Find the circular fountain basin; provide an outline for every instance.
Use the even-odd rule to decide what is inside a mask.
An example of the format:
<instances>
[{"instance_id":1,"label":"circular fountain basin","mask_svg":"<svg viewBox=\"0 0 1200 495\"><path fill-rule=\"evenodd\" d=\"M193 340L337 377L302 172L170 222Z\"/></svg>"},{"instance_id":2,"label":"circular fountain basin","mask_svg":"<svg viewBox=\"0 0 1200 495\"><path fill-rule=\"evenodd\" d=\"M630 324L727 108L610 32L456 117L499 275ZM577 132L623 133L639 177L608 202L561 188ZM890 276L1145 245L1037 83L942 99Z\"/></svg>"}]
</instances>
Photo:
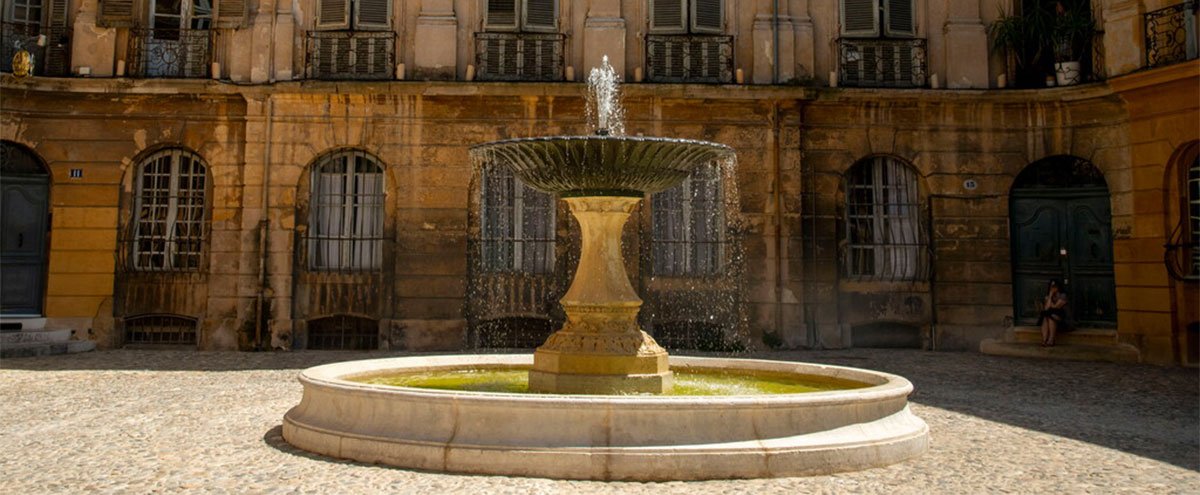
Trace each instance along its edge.
<instances>
[{"instance_id":1,"label":"circular fountain basin","mask_svg":"<svg viewBox=\"0 0 1200 495\"><path fill-rule=\"evenodd\" d=\"M332 457L432 471L571 479L656 481L778 477L823 474L888 465L919 455L927 448L928 426L909 411L907 400L912 384L900 376L860 369L804 363L713 358L670 357L672 369L714 372L789 374L867 384L859 389L758 396L628 396L519 394L436 390L361 383L353 380L398 373L471 368L526 368L532 366L531 355L465 355L461 356L408 357L338 363L306 369L299 377L304 389L302 401L284 416L283 437L295 447Z\"/></svg>"},{"instance_id":2,"label":"circular fountain basin","mask_svg":"<svg viewBox=\"0 0 1200 495\"><path fill-rule=\"evenodd\" d=\"M539 190L565 197L596 196L623 196L640 198L647 194L659 192L682 182L698 166L735 156L733 150L728 145L704 141L669 138L596 135L592 136L553 136L503 140L472 146L471 152L479 162L505 163L524 183Z\"/></svg>"}]
</instances>

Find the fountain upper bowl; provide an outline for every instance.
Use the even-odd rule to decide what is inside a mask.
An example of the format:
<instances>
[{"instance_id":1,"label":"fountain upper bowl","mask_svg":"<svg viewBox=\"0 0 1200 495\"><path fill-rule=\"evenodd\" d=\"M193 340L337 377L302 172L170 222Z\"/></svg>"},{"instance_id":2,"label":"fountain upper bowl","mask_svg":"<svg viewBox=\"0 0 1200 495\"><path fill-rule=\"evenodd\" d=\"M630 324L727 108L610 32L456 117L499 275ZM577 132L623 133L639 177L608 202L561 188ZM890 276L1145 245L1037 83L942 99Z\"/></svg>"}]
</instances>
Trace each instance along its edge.
<instances>
[{"instance_id":1,"label":"fountain upper bowl","mask_svg":"<svg viewBox=\"0 0 1200 495\"><path fill-rule=\"evenodd\" d=\"M734 157L734 150L726 145L705 141L669 138L597 135L593 136L553 136L502 140L473 146L470 151L474 159L485 164L499 164L507 167L526 184L539 190L565 197L596 196L618 196L639 197L664 190L680 183L699 166Z\"/></svg>"}]
</instances>

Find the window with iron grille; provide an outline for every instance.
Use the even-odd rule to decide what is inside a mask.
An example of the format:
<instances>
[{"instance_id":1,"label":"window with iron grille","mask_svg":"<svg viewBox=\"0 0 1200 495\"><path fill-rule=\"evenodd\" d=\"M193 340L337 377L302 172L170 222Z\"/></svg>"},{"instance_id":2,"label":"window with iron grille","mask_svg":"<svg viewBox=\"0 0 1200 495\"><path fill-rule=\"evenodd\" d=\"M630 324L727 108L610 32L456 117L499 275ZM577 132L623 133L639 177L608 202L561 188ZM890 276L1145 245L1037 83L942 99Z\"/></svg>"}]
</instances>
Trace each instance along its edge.
<instances>
[{"instance_id":1,"label":"window with iron grille","mask_svg":"<svg viewBox=\"0 0 1200 495\"><path fill-rule=\"evenodd\" d=\"M724 241L725 233L721 179L718 165L712 164L698 168L682 185L652 195L652 273L659 276L704 276L720 274L724 268Z\"/></svg>"},{"instance_id":2,"label":"window with iron grille","mask_svg":"<svg viewBox=\"0 0 1200 495\"><path fill-rule=\"evenodd\" d=\"M317 79L391 79L395 65L395 33L391 30L392 0L318 0L317 30L309 32L307 38L308 76Z\"/></svg>"},{"instance_id":3,"label":"window with iron grille","mask_svg":"<svg viewBox=\"0 0 1200 495\"><path fill-rule=\"evenodd\" d=\"M478 80L500 81L554 81L563 79L563 66L565 35L558 32L558 0L488 0L484 17L484 32L475 33L477 76Z\"/></svg>"},{"instance_id":4,"label":"window with iron grille","mask_svg":"<svg viewBox=\"0 0 1200 495\"><path fill-rule=\"evenodd\" d=\"M158 344L181 345L195 345L197 341L197 319L174 315L142 315L125 319L125 344Z\"/></svg>"},{"instance_id":5,"label":"window with iron grille","mask_svg":"<svg viewBox=\"0 0 1200 495\"><path fill-rule=\"evenodd\" d=\"M1200 157L1196 157L1188 170L1186 186L1187 190L1188 212L1190 236L1190 248L1192 252L1190 276L1194 278L1200 278Z\"/></svg>"},{"instance_id":6,"label":"window with iron grille","mask_svg":"<svg viewBox=\"0 0 1200 495\"><path fill-rule=\"evenodd\" d=\"M506 167L492 166L486 168L482 177L481 242L482 268L488 272L512 272L542 274L554 272L555 240L555 211L556 203L553 196L536 190L526 185L518 179Z\"/></svg>"},{"instance_id":7,"label":"window with iron grille","mask_svg":"<svg viewBox=\"0 0 1200 495\"><path fill-rule=\"evenodd\" d=\"M310 209L306 237L308 267L315 271L375 271L381 269L384 236L385 202L385 183L382 165L374 158L361 151L342 151L324 157L312 168Z\"/></svg>"},{"instance_id":8,"label":"window with iron grille","mask_svg":"<svg viewBox=\"0 0 1200 495\"><path fill-rule=\"evenodd\" d=\"M336 315L328 317L307 321L307 333L306 348L313 350L374 350L379 348L379 326L377 320L346 315Z\"/></svg>"},{"instance_id":9,"label":"window with iron grille","mask_svg":"<svg viewBox=\"0 0 1200 495\"><path fill-rule=\"evenodd\" d=\"M70 51L68 17L68 0L9 0L0 4L0 67L0 71L12 73L12 59L19 50L25 50L33 56L33 75L66 76L69 70L68 56ZM38 45L39 36L46 36L45 43Z\"/></svg>"},{"instance_id":10,"label":"window with iron grille","mask_svg":"<svg viewBox=\"0 0 1200 495\"><path fill-rule=\"evenodd\" d=\"M903 281L925 280L928 276L928 241L921 215L919 176L912 168L896 159L888 157L875 157L861 161L851 168L846 177L846 209L845 216L847 243L843 261L847 276L860 280Z\"/></svg>"},{"instance_id":11,"label":"window with iron grille","mask_svg":"<svg viewBox=\"0 0 1200 495\"><path fill-rule=\"evenodd\" d=\"M206 165L198 155L182 149L169 149L154 153L140 163L137 170L131 248L131 268L137 271L198 271L201 267L205 233L206 183Z\"/></svg>"},{"instance_id":12,"label":"window with iron grille","mask_svg":"<svg viewBox=\"0 0 1200 495\"><path fill-rule=\"evenodd\" d=\"M724 35L724 13L722 0L650 0L649 17L650 28L646 38L646 59L647 71L646 80L650 82L727 83L733 82L733 37Z\"/></svg>"},{"instance_id":13,"label":"window with iron grille","mask_svg":"<svg viewBox=\"0 0 1200 495\"><path fill-rule=\"evenodd\" d=\"M201 78L209 76L213 38L213 20L214 12L212 0L149 0L148 27L138 27L130 30L128 55L129 61L128 69L131 76L142 77Z\"/></svg>"},{"instance_id":14,"label":"window with iron grille","mask_svg":"<svg viewBox=\"0 0 1200 495\"><path fill-rule=\"evenodd\" d=\"M840 21L841 37L838 41L839 61L839 84L844 86L877 87L920 87L926 84L926 51L925 40L916 38L916 26L914 12L914 0L841 0Z\"/></svg>"},{"instance_id":15,"label":"window with iron grille","mask_svg":"<svg viewBox=\"0 0 1200 495\"><path fill-rule=\"evenodd\" d=\"M914 0L841 0L840 16L841 32L843 37L866 38L886 37L893 38L912 37L916 35Z\"/></svg>"}]
</instances>

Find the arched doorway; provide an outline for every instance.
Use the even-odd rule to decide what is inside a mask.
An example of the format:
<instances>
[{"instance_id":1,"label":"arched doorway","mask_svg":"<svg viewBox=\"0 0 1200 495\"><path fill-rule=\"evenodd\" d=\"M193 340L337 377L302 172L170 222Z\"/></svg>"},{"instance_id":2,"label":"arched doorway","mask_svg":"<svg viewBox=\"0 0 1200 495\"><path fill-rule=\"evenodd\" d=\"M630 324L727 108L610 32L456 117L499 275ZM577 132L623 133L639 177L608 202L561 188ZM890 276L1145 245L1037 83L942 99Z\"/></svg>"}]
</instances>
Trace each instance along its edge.
<instances>
[{"instance_id":1,"label":"arched doorway","mask_svg":"<svg viewBox=\"0 0 1200 495\"><path fill-rule=\"evenodd\" d=\"M40 316L43 311L46 269L50 178L42 161L26 147L7 141L0 141L0 235L0 315Z\"/></svg>"},{"instance_id":2,"label":"arched doorway","mask_svg":"<svg viewBox=\"0 0 1200 495\"><path fill-rule=\"evenodd\" d=\"M1053 156L1030 164L1017 177L1010 194L1010 211L1013 275L1014 317L1018 325L1035 325L1049 279L1064 280L1069 296L1068 306L1076 325L1095 327L1116 327L1115 287L1113 276L1111 214L1108 186L1101 172L1089 161L1071 156Z\"/></svg>"}]
</instances>

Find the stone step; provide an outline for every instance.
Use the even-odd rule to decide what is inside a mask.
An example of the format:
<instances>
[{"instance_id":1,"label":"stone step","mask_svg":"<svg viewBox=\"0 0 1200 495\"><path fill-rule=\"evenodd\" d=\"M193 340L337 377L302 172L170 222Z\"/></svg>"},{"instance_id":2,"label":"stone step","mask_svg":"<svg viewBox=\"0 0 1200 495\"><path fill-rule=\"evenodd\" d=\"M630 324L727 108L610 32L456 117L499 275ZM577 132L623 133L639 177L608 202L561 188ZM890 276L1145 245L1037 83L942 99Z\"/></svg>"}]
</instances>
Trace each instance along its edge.
<instances>
[{"instance_id":1,"label":"stone step","mask_svg":"<svg viewBox=\"0 0 1200 495\"><path fill-rule=\"evenodd\" d=\"M0 318L0 332L17 331L22 331L39 330L44 328L46 323L46 318L35 316L19 316L7 315Z\"/></svg>"},{"instance_id":2,"label":"stone step","mask_svg":"<svg viewBox=\"0 0 1200 495\"><path fill-rule=\"evenodd\" d=\"M1118 343L1116 329L1077 328L1069 332L1057 333L1054 343L1065 345L1090 345L1099 346L1114 345ZM1027 343L1040 344L1042 339L1040 327L1032 326L1011 327L1006 333L1004 341L1015 343Z\"/></svg>"},{"instance_id":3,"label":"stone step","mask_svg":"<svg viewBox=\"0 0 1200 495\"><path fill-rule=\"evenodd\" d=\"M1137 348L1128 344L1115 343L1104 345L1072 344L1059 344L1049 347L1040 346L1040 333L1037 341L1032 343L1022 342L1010 342L993 339L987 339L980 343L980 352L984 354L1000 356L1067 360L1080 361L1100 361L1122 363L1135 363L1140 362L1140 354Z\"/></svg>"},{"instance_id":4,"label":"stone step","mask_svg":"<svg viewBox=\"0 0 1200 495\"><path fill-rule=\"evenodd\" d=\"M43 329L39 330L0 333L0 347L5 347L13 345L24 344L53 343L64 343L71 339L71 329Z\"/></svg>"},{"instance_id":5,"label":"stone step","mask_svg":"<svg viewBox=\"0 0 1200 495\"><path fill-rule=\"evenodd\" d=\"M10 358L31 357L62 354L89 352L96 348L95 342L88 340L74 340L62 342L48 342L13 344L0 347L0 358Z\"/></svg>"}]
</instances>

